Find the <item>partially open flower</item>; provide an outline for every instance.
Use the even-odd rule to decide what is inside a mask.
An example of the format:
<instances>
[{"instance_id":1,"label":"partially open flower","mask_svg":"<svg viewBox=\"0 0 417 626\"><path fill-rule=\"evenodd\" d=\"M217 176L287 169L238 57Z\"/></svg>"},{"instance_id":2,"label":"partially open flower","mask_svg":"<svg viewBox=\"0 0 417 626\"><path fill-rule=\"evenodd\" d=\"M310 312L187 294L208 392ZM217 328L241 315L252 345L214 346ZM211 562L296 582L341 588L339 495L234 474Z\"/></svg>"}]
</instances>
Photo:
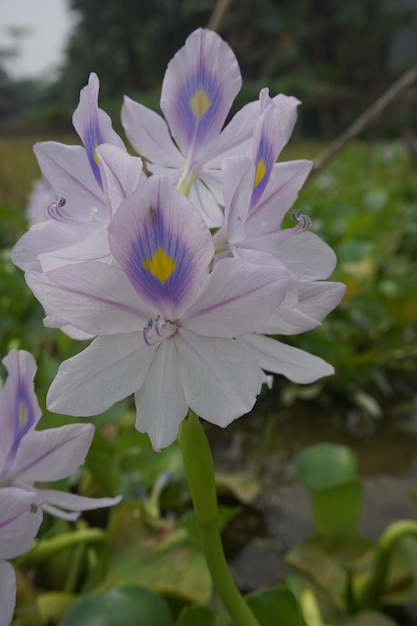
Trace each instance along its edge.
<instances>
[{"instance_id":1,"label":"partially open flower","mask_svg":"<svg viewBox=\"0 0 417 626\"><path fill-rule=\"evenodd\" d=\"M12 350L3 360L9 375L5 384L0 391L0 494L3 488L16 487L36 496L37 501L43 510L62 518L73 520L78 517L80 511L110 506L118 502L121 498L88 498L51 489L39 488L35 484L59 480L73 475L84 462L94 434L94 426L90 424L72 424L53 429L35 430L41 414L34 388L33 381L36 370L36 364L32 355L25 351Z\"/></svg>"}]
</instances>

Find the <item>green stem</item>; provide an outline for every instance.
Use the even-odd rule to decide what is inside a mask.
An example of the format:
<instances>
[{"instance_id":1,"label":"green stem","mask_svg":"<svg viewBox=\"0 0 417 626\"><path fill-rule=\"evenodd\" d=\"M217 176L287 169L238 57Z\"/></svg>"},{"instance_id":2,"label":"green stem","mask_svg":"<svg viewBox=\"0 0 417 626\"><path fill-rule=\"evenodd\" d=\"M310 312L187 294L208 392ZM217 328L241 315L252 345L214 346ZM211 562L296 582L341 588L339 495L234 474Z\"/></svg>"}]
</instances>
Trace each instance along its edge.
<instances>
[{"instance_id":1,"label":"green stem","mask_svg":"<svg viewBox=\"0 0 417 626\"><path fill-rule=\"evenodd\" d=\"M183 422L180 430L179 437L186 473L206 560L211 576L217 591L236 626L260 626L240 593L229 571L222 544L219 527L217 501L213 460L209 444L203 428L198 417L190 410L188 416Z\"/></svg>"},{"instance_id":2,"label":"green stem","mask_svg":"<svg viewBox=\"0 0 417 626\"><path fill-rule=\"evenodd\" d=\"M22 561L35 564L47 559L61 550L82 544L103 542L106 536L103 530L95 528L84 528L73 532L67 532L55 537L39 540L30 551L21 557Z\"/></svg>"},{"instance_id":3,"label":"green stem","mask_svg":"<svg viewBox=\"0 0 417 626\"><path fill-rule=\"evenodd\" d=\"M374 573L368 584L362 592L361 603L363 607L375 608L379 606L384 587L393 550L400 539L406 536L412 536L417 537L417 523L413 520L399 520L389 525L382 534L379 540L377 550L374 567Z\"/></svg>"}]
</instances>

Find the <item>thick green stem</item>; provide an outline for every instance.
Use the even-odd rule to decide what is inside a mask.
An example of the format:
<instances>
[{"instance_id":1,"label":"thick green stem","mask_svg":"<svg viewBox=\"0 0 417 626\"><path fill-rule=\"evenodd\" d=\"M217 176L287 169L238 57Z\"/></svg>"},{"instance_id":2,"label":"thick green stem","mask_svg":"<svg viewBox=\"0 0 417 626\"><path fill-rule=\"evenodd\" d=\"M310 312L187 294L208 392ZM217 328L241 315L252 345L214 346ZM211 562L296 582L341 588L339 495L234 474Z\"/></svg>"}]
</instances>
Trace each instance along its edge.
<instances>
[{"instance_id":1,"label":"thick green stem","mask_svg":"<svg viewBox=\"0 0 417 626\"><path fill-rule=\"evenodd\" d=\"M384 587L393 550L400 539L406 536L413 536L417 538L417 523L413 520L399 520L389 525L379 539L375 562L373 575L366 587L362 590L361 597L361 605L365 607L374 608L378 607Z\"/></svg>"},{"instance_id":2,"label":"thick green stem","mask_svg":"<svg viewBox=\"0 0 417 626\"><path fill-rule=\"evenodd\" d=\"M260 626L240 593L232 577L225 557L220 534L218 519L217 499L212 454L203 428L198 417L190 410L188 417L184 421L180 430L179 438L188 482L207 564L217 591L236 626Z\"/></svg>"}]
</instances>

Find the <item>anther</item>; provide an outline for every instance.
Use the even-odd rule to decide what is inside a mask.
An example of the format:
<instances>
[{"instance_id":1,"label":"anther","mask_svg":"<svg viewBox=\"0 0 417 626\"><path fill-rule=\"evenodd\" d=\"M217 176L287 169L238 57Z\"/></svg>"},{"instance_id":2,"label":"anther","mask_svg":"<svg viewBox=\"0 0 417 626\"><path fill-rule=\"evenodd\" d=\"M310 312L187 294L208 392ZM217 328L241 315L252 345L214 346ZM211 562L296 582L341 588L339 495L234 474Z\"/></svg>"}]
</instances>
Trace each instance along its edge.
<instances>
[{"instance_id":1,"label":"anther","mask_svg":"<svg viewBox=\"0 0 417 626\"><path fill-rule=\"evenodd\" d=\"M66 202L65 198L61 197L60 199L51 203L47 208L47 212L49 216L56 221L67 224L81 226L85 227L96 226L96 222L86 221L73 218L61 211L61 209L65 206Z\"/></svg>"}]
</instances>

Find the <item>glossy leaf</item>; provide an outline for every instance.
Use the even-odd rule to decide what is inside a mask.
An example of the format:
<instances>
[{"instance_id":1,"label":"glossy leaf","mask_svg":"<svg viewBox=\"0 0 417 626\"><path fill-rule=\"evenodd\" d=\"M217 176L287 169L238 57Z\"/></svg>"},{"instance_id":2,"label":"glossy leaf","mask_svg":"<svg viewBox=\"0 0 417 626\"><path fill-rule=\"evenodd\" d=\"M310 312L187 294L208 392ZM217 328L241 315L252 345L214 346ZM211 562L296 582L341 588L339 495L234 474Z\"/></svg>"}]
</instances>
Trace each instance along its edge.
<instances>
[{"instance_id":1,"label":"glossy leaf","mask_svg":"<svg viewBox=\"0 0 417 626\"><path fill-rule=\"evenodd\" d=\"M253 593L247 596L247 601L255 616L258 619L260 626L269 626L276 624L282 626L303 626L303 622L298 604L294 595L286 586L278 586L276 587Z\"/></svg>"},{"instance_id":2,"label":"glossy leaf","mask_svg":"<svg viewBox=\"0 0 417 626\"><path fill-rule=\"evenodd\" d=\"M347 623L346 626L399 626L398 622L395 621L386 615L380 612L374 611L363 611L358 614Z\"/></svg>"},{"instance_id":3,"label":"glossy leaf","mask_svg":"<svg viewBox=\"0 0 417 626\"><path fill-rule=\"evenodd\" d=\"M356 459L352 451L346 446L322 443L311 446L299 454L297 461L297 476L301 483L310 491L315 492L333 488L355 480L357 471L356 466Z\"/></svg>"},{"instance_id":4,"label":"glossy leaf","mask_svg":"<svg viewBox=\"0 0 417 626\"><path fill-rule=\"evenodd\" d=\"M157 593L173 595L204 605L210 597L212 585L205 561L201 551L186 530L167 521L148 518L139 502L125 502L114 513L109 534L109 555L107 572L103 588L133 584L145 587Z\"/></svg>"},{"instance_id":5,"label":"glossy leaf","mask_svg":"<svg viewBox=\"0 0 417 626\"><path fill-rule=\"evenodd\" d=\"M214 621L215 617L213 611L210 610L203 607L192 607L186 609L182 611L178 619L173 626L214 626Z\"/></svg>"},{"instance_id":6,"label":"glossy leaf","mask_svg":"<svg viewBox=\"0 0 417 626\"><path fill-rule=\"evenodd\" d=\"M95 595L87 596L71 607L63 619L59 622L59 626L171 626L172 620L170 609L164 600L148 590L138 587L127 587L118 589L114 589Z\"/></svg>"}]
</instances>

